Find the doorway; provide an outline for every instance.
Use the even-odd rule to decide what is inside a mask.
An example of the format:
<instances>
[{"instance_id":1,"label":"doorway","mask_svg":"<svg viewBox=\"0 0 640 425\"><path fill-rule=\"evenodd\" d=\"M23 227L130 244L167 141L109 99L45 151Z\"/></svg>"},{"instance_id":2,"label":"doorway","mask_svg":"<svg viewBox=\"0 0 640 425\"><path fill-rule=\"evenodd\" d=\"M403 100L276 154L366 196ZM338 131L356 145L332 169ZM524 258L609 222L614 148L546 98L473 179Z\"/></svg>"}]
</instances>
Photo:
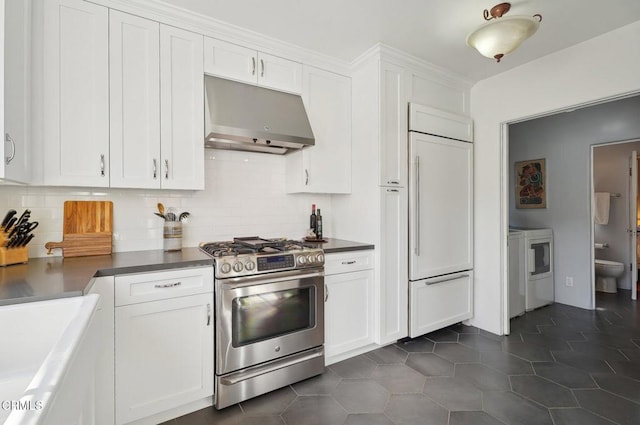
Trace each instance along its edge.
<instances>
[{"instance_id":1,"label":"doorway","mask_svg":"<svg viewBox=\"0 0 640 425\"><path fill-rule=\"evenodd\" d=\"M640 140L626 141L592 145L592 160L591 164L592 186L593 225L591 230L594 238L594 260L597 268L601 268L606 274L623 266L622 274L614 279L609 278L607 282L596 277L595 291L610 293L619 290L629 290L631 299L637 299L638 261L638 153L640 149Z\"/></svg>"},{"instance_id":2,"label":"doorway","mask_svg":"<svg viewBox=\"0 0 640 425\"><path fill-rule=\"evenodd\" d=\"M586 309L595 309L594 241L591 202L593 182L591 177L592 147L605 141L637 141L640 134L640 123L637 119L637 113L640 108L640 96L634 96L588 105L569 111L555 111L549 114L503 123L501 152L503 161L502 179L504 224L503 237L503 309L502 322L504 333L508 332L509 319L508 308L509 292L507 243L509 226L553 228L555 251L555 301ZM547 170L547 208L529 210L517 209L515 203L515 162L532 160L545 157ZM625 162L623 169L627 170L629 165Z\"/></svg>"}]
</instances>

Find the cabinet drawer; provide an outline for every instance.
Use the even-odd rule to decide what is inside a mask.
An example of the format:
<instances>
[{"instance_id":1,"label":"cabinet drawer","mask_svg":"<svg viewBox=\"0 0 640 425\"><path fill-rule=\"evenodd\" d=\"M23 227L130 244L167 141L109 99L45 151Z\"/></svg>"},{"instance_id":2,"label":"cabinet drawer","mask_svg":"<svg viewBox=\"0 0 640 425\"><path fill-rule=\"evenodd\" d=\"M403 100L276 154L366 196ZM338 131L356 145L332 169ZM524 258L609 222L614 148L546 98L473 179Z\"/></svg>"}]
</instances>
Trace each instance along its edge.
<instances>
[{"instance_id":1,"label":"cabinet drawer","mask_svg":"<svg viewBox=\"0 0 640 425\"><path fill-rule=\"evenodd\" d=\"M460 273L412 282L410 284L409 298L410 306L409 320L410 324L410 337L414 338L472 317L473 313L473 271L467 271Z\"/></svg>"},{"instance_id":2,"label":"cabinet drawer","mask_svg":"<svg viewBox=\"0 0 640 425\"><path fill-rule=\"evenodd\" d=\"M329 275L370 269L374 268L374 250L363 250L361 251L352 251L325 255L325 275Z\"/></svg>"},{"instance_id":3,"label":"cabinet drawer","mask_svg":"<svg viewBox=\"0 0 640 425\"><path fill-rule=\"evenodd\" d=\"M213 291L213 267L199 267L197 268L187 268L168 271L124 275L115 277L115 305L118 306L158 300L204 293Z\"/></svg>"}]
</instances>

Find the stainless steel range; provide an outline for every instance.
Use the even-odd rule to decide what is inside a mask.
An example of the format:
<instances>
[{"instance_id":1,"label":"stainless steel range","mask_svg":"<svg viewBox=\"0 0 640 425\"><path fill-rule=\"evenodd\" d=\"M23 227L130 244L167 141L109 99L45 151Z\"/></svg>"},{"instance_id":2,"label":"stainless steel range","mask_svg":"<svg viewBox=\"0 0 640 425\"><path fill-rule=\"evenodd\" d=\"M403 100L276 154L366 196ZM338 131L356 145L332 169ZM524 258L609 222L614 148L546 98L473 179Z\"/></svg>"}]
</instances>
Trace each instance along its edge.
<instances>
[{"instance_id":1,"label":"stainless steel range","mask_svg":"<svg viewBox=\"0 0 640 425\"><path fill-rule=\"evenodd\" d=\"M252 238L236 238L231 242L201 243L200 248L215 259L215 385L214 406L219 409L322 373L324 369L324 254L322 249L312 247L298 241Z\"/></svg>"}]
</instances>

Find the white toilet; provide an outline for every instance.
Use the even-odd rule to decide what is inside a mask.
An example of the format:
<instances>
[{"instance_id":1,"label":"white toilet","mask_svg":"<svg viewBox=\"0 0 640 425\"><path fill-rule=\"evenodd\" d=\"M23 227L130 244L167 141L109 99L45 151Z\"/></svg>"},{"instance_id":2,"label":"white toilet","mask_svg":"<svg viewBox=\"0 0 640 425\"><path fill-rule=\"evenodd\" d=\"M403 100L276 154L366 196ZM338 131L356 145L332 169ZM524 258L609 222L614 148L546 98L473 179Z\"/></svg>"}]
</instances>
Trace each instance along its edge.
<instances>
[{"instance_id":1,"label":"white toilet","mask_svg":"<svg viewBox=\"0 0 640 425\"><path fill-rule=\"evenodd\" d=\"M606 260L595 259L596 290L602 292L613 293L617 293L617 278L621 276L624 272L624 263Z\"/></svg>"}]
</instances>

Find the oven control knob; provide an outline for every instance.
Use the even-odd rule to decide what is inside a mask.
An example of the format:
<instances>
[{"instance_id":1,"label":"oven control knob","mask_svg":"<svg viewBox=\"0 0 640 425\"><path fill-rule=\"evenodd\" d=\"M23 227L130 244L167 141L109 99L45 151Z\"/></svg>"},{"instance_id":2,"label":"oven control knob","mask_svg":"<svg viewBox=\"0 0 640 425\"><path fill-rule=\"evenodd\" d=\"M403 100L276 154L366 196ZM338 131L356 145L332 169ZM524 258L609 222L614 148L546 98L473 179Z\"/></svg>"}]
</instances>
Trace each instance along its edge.
<instances>
[{"instance_id":1,"label":"oven control knob","mask_svg":"<svg viewBox=\"0 0 640 425\"><path fill-rule=\"evenodd\" d=\"M236 272L241 272L243 270L243 266L242 263L238 262L235 262L233 266L233 270Z\"/></svg>"},{"instance_id":2,"label":"oven control knob","mask_svg":"<svg viewBox=\"0 0 640 425\"><path fill-rule=\"evenodd\" d=\"M229 273L231 270L231 265L228 263L222 263L220 267L221 272L224 273Z\"/></svg>"},{"instance_id":3,"label":"oven control knob","mask_svg":"<svg viewBox=\"0 0 640 425\"><path fill-rule=\"evenodd\" d=\"M320 263L324 262L324 255L321 253L320 253L316 255L316 260L319 264Z\"/></svg>"},{"instance_id":4,"label":"oven control knob","mask_svg":"<svg viewBox=\"0 0 640 425\"><path fill-rule=\"evenodd\" d=\"M315 262L315 258L311 255L308 255L307 258L308 263L312 263Z\"/></svg>"},{"instance_id":5,"label":"oven control knob","mask_svg":"<svg viewBox=\"0 0 640 425\"><path fill-rule=\"evenodd\" d=\"M244 266L246 270L251 271L255 268L255 263L252 261L248 261Z\"/></svg>"},{"instance_id":6,"label":"oven control knob","mask_svg":"<svg viewBox=\"0 0 640 425\"><path fill-rule=\"evenodd\" d=\"M297 263L300 265L304 265L306 262L306 257L301 255L297 257Z\"/></svg>"}]
</instances>

